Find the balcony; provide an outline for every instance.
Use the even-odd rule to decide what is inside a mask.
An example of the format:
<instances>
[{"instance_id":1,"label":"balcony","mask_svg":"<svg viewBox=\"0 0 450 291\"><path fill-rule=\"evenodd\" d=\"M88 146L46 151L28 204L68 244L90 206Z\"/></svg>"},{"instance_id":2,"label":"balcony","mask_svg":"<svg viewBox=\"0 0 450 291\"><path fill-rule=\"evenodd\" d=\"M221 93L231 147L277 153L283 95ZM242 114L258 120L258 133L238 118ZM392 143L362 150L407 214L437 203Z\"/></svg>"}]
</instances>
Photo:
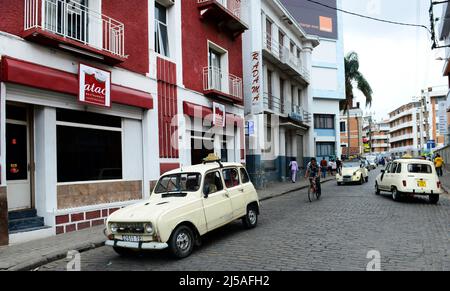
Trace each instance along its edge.
<instances>
[{"instance_id":1,"label":"balcony","mask_svg":"<svg viewBox=\"0 0 450 291\"><path fill-rule=\"evenodd\" d=\"M287 74L292 78L303 84L310 84L311 79L310 74L299 57L292 53L289 48L282 45L275 41L272 36L266 34L264 37L263 49L263 53L266 58L273 63L278 66L280 70Z\"/></svg>"},{"instance_id":2,"label":"balcony","mask_svg":"<svg viewBox=\"0 0 450 291\"><path fill-rule=\"evenodd\" d=\"M109 64L114 65L123 62L126 58L124 45L125 43L125 29L124 24L78 3L74 1L54 0L25 0L24 17L24 30L23 37L28 40L66 50L81 55L95 59L99 59Z\"/></svg>"},{"instance_id":3,"label":"balcony","mask_svg":"<svg viewBox=\"0 0 450 291\"><path fill-rule=\"evenodd\" d=\"M296 105L292 105L291 102L287 102L279 98L268 93L264 93L264 110L269 113L276 114L289 119L295 122L309 125L312 119L312 115L308 112L304 110L301 106Z\"/></svg>"},{"instance_id":4,"label":"balcony","mask_svg":"<svg viewBox=\"0 0 450 291\"><path fill-rule=\"evenodd\" d=\"M390 138L390 142L393 143L404 140L409 140L414 139L414 134L410 133L411 134L406 134L398 136L392 137Z\"/></svg>"},{"instance_id":5,"label":"balcony","mask_svg":"<svg viewBox=\"0 0 450 291\"><path fill-rule=\"evenodd\" d=\"M203 86L204 94L212 98L217 98L222 99L233 102L243 103L243 84L242 79L238 77L231 74L224 73L220 68L214 67L205 67L203 70Z\"/></svg>"},{"instance_id":6,"label":"balcony","mask_svg":"<svg viewBox=\"0 0 450 291\"><path fill-rule=\"evenodd\" d=\"M407 128L411 128L415 126L415 123L413 121L409 121L409 122L402 123L391 127L390 132L391 134L399 130Z\"/></svg>"},{"instance_id":7,"label":"balcony","mask_svg":"<svg viewBox=\"0 0 450 291\"><path fill-rule=\"evenodd\" d=\"M200 10L200 14L203 19L208 19L215 23L217 23L219 28L222 28L232 33L234 38L240 35L244 32L250 28L242 21L241 16L241 0L197 0L198 9Z\"/></svg>"},{"instance_id":8,"label":"balcony","mask_svg":"<svg viewBox=\"0 0 450 291\"><path fill-rule=\"evenodd\" d=\"M375 140L385 140L389 139L389 136L387 135L375 135L370 139Z\"/></svg>"}]
</instances>

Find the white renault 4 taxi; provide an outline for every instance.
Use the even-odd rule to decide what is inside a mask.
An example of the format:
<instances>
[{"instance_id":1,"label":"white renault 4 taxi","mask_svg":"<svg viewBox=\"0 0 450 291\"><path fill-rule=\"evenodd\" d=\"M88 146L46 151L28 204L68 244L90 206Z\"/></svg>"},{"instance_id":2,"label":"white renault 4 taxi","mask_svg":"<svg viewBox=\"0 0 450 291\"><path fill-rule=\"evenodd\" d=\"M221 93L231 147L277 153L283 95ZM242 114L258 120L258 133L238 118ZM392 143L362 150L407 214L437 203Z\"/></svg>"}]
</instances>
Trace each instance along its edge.
<instances>
[{"instance_id":1,"label":"white renault 4 taxi","mask_svg":"<svg viewBox=\"0 0 450 291\"><path fill-rule=\"evenodd\" d=\"M439 200L439 195L443 193L442 188L433 163L429 161L416 159L401 159L390 163L386 167L376 179L375 188L376 194L378 195L383 191L392 193L392 197L396 201L400 200L405 195L417 195L428 196L431 203L436 204Z\"/></svg>"},{"instance_id":2,"label":"white renault 4 taxi","mask_svg":"<svg viewBox=\"0 0 450 291\"><path fill-rule=\"evenodd\" d=\"M185 258L191 254L195 245L199 245L201 236L211 231L238 219L242 219L244 226L249 229L257 226L260 204L257 193L246 170L241 164L227 163L222 163L213 157L209 157L204 164L177 169L164 174L159 180L149 200L122 209L114 213L108 218L105 233L108 238L106 245L113 247L116 252L121 255L126 255L142 250L160 250L168 248L176 258Z\"/></svg>"}]
</instances>

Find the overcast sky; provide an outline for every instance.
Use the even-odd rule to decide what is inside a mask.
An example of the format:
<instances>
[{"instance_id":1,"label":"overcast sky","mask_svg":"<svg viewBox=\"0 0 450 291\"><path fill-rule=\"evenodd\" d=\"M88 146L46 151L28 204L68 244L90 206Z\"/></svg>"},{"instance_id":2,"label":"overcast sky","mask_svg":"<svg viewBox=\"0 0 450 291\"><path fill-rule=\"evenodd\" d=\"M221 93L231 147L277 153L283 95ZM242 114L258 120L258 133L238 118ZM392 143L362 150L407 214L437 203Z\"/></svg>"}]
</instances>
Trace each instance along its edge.
<instances>
[{"instance_id":1,"label":"overcast sky","mask_svg":"<svg viewBox=\"0 0 450 291\"><path fill-rule=\"evenodd\" d=\"M386 117L389 112L406 103L411 101L412 97L420 95L421 89L447 84L446 78L442 77L444 61L435 61L438 56L444 57L444 50L431 50L431 41L428 32L422 28L413 28L381 23L344 14L344 40L345 52L356 51L360 58L360 70L369 81L374 92L374 104L367 111L375 112L377 119ZM429 25L429 17L428 12L430 0L343 0L343 9L374 17L404 22ZM364 98L358 93L357 101L364 103ZM436 16L441 16L441 8L436 8Z\"/></svg>"}]
</instances>

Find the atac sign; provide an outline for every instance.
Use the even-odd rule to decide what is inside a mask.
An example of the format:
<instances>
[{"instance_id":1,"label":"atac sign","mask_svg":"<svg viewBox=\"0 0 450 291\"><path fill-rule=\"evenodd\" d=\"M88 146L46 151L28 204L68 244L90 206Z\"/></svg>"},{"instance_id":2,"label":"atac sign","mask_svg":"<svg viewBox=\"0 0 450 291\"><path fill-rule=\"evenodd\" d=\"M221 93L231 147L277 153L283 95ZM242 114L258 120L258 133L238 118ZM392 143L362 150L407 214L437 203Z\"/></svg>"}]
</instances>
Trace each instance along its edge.
<instances>
[{"instance_id":1,"label":"atac sign","mask_svg":"<svg viewBox=\"0 0 450 291\"><path fill-rule=\"evenodd\" d=\"M110 96L111 88L111 72L106 71L80 64L79 71L79 101L85 103L106 107L111 107L111 100Z\"/></svg>"},{"instance_id":2,"label":"atac sign","mask_svg":"<svg viewBox=\"0 0 450 291\"><path fill-rule=\"evenodd\" d=\"M226 115L225 110L226 110L224 105L217 103L213 103L213 126L221 127L225 127L226 125Z\"/></svg>"}]
</instances>

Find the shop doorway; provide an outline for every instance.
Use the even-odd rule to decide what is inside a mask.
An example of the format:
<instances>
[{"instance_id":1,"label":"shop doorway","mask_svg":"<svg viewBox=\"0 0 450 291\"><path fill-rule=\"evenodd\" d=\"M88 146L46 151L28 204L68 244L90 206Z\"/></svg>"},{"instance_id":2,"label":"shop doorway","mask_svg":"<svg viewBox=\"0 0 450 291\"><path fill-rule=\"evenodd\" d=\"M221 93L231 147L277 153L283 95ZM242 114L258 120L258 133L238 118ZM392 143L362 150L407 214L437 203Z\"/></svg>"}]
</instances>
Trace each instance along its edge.
<instances>
[{"instance_id":1,"label":"shop doorway","mask_svg":"<svg viewBox=\"0 0 450 291\"><path fill-rule=\"evenodd\" d=\"M32 208L31 174L30 159L31 161L30 139L30 127L29 108L25 106L8 105L6 109L6 171L8 207L9 211L28 209Z\"/></svg>"}]
</instances>

